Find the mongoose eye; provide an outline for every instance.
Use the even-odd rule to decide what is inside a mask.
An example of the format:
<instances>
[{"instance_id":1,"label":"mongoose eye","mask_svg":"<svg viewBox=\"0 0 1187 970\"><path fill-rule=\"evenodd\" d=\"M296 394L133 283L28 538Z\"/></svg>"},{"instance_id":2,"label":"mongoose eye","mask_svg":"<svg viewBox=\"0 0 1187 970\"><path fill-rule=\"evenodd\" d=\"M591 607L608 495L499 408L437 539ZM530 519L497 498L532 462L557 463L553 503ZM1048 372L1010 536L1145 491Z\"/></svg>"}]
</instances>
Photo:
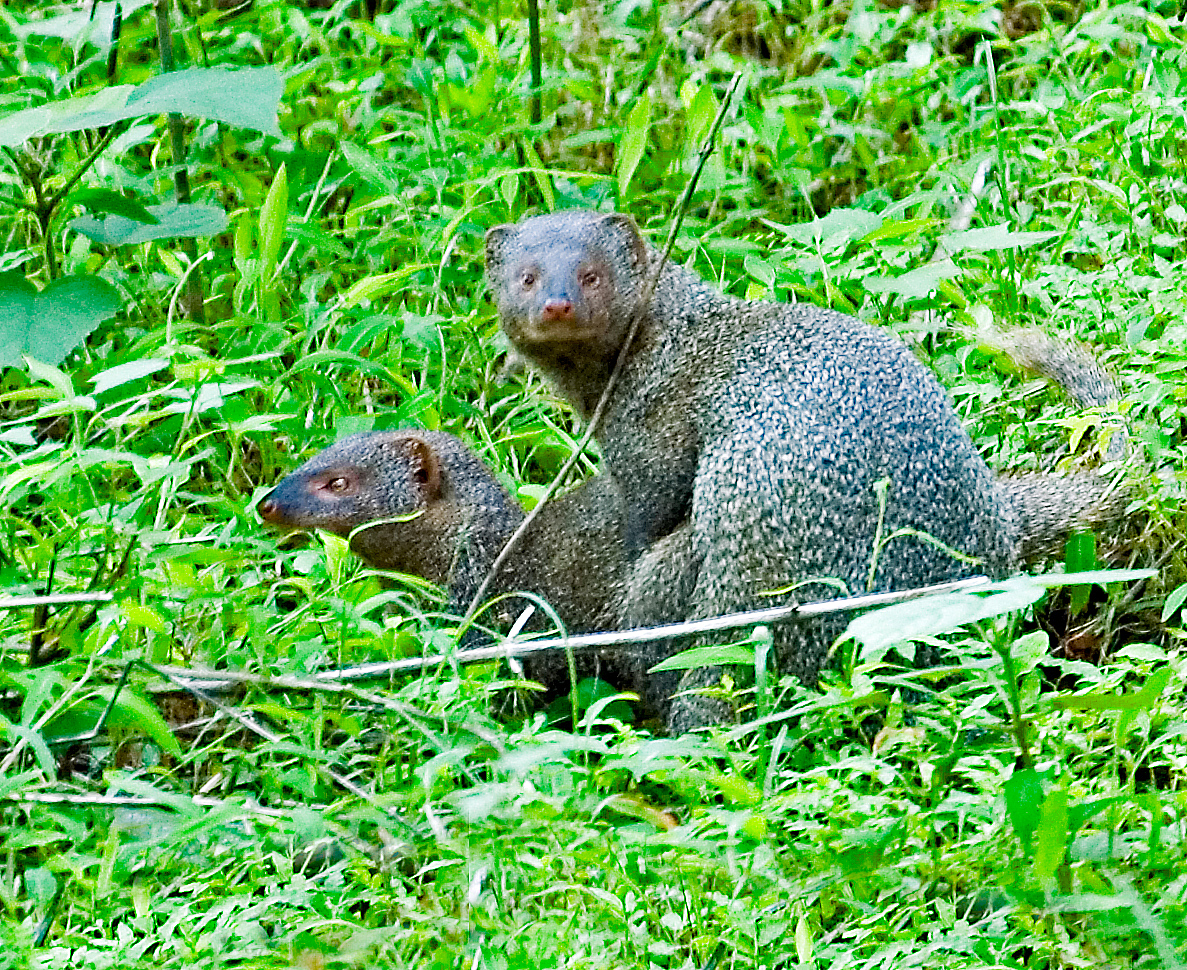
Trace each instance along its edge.
<instances>
[{"instance_id":1,"label":"mongoose eye","mask_svg":"<svg viewBox=\"0 0 1187 970\"><path fill-rule=\"evenodd\" d=\"M537 277L534 271L524 271L521 277L521 283L524 288L529 288L535 284Z\"/></svg>"},{"instance_id":2,"label":"mongoose eye","mask_svg":"<svg viewBox=\"0 0 1187 970\"><path fill-rule=\"evenodd\" d=\"M599 275L595 272L590 271L583 274L580 281L583 288L593 288L599 285L601 281Z\"/></svg>"},{"instance_id":3,"label":"mongoose eye","mask_svg":"<svg viewBox=\"0 0 1187 970\"><path fill-rule=\"evenodd\" d=\"M350 484L348 479L344 477L337 477L330 480L326 485L327 490L336 493L341 493L348 490Z\"/></svg>"}]
</instances>

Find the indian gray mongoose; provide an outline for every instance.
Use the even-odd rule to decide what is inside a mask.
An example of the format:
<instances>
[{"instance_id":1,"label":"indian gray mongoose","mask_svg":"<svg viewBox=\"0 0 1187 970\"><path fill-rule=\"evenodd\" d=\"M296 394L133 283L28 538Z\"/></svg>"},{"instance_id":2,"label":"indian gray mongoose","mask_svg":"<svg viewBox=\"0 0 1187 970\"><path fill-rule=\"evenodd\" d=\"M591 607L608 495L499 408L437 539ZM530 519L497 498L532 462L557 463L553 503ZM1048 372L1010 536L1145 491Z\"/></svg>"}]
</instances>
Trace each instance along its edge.
<instances>
[{"instance_id":1,"label":"indian gray mongoose","mask_svg":"<svg viewBox=\"0 0 1187 970\"><path fill-rule=\"evenodd\" d=\"M414 430L350 434L306 461L257 504L262 519L283 528L320 528L350 540L350 549L374 567L420 576L446 588L451 611L464 611L508 537L523 520L525 512L465 443L446 433ZM622 506L615 482L598 475L546 506L490 586L489 596L519 591L535 593L550 603L570 633L617 629L617 603L623 581ZM656 661L649 651L629 647L577 654L579 676L600 675L624 689L635 689L648 708L663 715L674 683L648 678L645 669ZM569 679L566 657L561 652L526 657L525 671L553 692L566 691Z\"/></svg>"},{"instance_id":2,"label":"indian gray mongoose","mask_svg":"<svg viewBox=\"0 0 1187 970\"><path fill-rule=\"evenodd\" d=\"M1009 573L1028 549L1048 546L1071 524L1088 525L1117 510L1096 477L995 479L964 431L941 385L897 338L839 312L808 305L743 300L720 294L683 267L667 264L647 306L635 306L659 257L627 215L564 211L493 228L486 235L486 270L504 331L517 351L546 374L583 419L589 419L608 382L636 311L641 317L597 435L606 472L619 483L624 503L626 554L631 560L688 519L689 542L671 544L667 562L652 557L628 579L620 623L634 626L640 601L646 614L671 591L691 589L684 611L692 619L760 606L931 584L981 571L996 577ZM779 624L775 642L778 668L813 683L844 618ZM690 690L711 685L719 674L711 669L690 672L669 719L675 733L722 718L723 706ZM1022 534L1042 527L1048 535Z\"/></svg>"}]
</instances>

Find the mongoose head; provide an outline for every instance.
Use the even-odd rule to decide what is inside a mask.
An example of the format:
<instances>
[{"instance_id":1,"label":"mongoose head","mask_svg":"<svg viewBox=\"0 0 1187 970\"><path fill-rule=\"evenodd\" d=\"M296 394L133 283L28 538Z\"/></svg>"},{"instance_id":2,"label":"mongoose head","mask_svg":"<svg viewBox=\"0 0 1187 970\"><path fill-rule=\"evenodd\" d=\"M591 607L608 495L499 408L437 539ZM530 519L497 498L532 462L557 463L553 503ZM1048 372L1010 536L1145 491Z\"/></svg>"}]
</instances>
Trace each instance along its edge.
<instances>
[{"instance_id":1,"label":"mongoose head","mask_svg":"<svg viewBox=\"0 0 1187 970\"><path fill-rule=\"evenodd\" d=\"M346 437L308 460L263 498L256 508L265 521L282 528L319 528L350 539L350 550L377 568L409 573L439 584L451 584L461 543L506 537L523 517L523 512L478 457L457 438L438 431L369 431Z\"/></svg>"},{"instance_id":2,"label":"mongoose head","mask_svg":"<svg viewBox=\"0 0 1187 970\"><path fill-rule=\"evenodd\" d=\"M417 575L438 583L448 583L455 560L460 535L480 521L484 528L511 530L524 514L481 461L457 437L439 432L402 430L351 434L316 455L292 473L256 505L265 522L287 529L323 529L350 540L351 550L373 566Z\"/></svg>"},{"instance_id":3,"label":"mongoose head","mask_svg":"<svg viewBox=\"0 0 1187 970\"><path fill-rule=\"evenodd\" d=\"M512 343L530 356L545 345L579 344L597 347L609 355L616 352L625 338L638 290L648 264L648 249L633 220L627 215L574 210L526 219L520 223L495 226L486 235L486 274L499 309L501 324Z\"/></svg>"},{"instance_id":4,"label":"mongoose head","mask_svg":"<svg viewBox=\"0 0 1187 970\"><path fill-rule=\"evenodd\" d=\"M443 495L439 456L421 431L355 433L342 439L304 463L258 503L257 509L264 521L288 529L319 528L347 538L356 527L379 519L414 513L428 507Z\"/></svg>"}]
</instances>

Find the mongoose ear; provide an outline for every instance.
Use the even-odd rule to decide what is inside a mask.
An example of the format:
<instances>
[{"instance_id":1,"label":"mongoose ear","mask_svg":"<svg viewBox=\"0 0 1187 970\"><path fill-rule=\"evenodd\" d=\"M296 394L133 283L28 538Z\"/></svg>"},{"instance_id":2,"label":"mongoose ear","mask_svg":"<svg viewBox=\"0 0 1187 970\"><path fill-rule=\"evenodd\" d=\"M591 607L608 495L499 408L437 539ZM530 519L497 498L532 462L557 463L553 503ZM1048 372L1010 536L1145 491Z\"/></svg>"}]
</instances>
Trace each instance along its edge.
<instances>
[{"instance_id":1,"label":"mongoose ear","mask_svg":"<svg viewBox=\"0 0 1187 970\"><path fill-rule=\"evenodd\" d=\"M485 265L487 273L492 276L496 274L503 264L506 244L517 228L514 224L501 224L488 230L485 236Z\"/></svg>"},{"instance_id":2,"label":"mongoose ear","mask_svg":"<svg viewBox=\"0 0 1187 970\"><path fill-rule=\"evenodd\" d=\"M633 268L639 268L645 266L647 262L647 247L632 216L622 213L609 213L603 217L602 224L607 231L613 234L622 247L622 252L629 253Z\"/></svg>"},{"instance_id":3,"label":"mongoose ear","mask_svg":"<svg viewBox=\"0 0 1187 970\"><path fill-rule=\"evenodd\" d=\"M439 457L427 441L417 435L409 435L406 439L406 453L412 466L412 476L416 482L424 486L424 492L429 498L434 498L440 493L441 483L441 471Z\"/></svg>"}]
</instances>

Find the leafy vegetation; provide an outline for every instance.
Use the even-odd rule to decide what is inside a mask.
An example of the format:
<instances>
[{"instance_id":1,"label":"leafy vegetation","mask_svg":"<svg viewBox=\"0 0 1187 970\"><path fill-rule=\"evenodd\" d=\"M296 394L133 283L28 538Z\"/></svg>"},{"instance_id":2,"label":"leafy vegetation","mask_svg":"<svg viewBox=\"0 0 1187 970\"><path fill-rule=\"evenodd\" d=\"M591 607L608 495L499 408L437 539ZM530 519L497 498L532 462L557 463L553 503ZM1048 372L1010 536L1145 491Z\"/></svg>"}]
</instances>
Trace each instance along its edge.
<instances>
[{"instance_id":1,"label":"leafy vegetation","mask_svg":"<svg viewBox=\"0 0 1187 970\"><path fill-rule=\"evenodd\" d=\"M662 4L543 5L540 120L534 123L527 11L433 0L185 5L163 23L146 0L66 6L15 0L0 10L0 225L1 582L8 594L88 593L92 602L2 611L0 966L936 967L1181 966L1187 959L1187 671L1180 647L1187 579L1187 324L1187 31L1172 4L735 2L684 15ZM556 206L618 207L661 239L728 84L743 77L676 243L675 257L734 294L830 305L899 332L946 382L971 434L996 469L1098 463L1105 415L1076 412L1043 384L1023 381L972 336L978 324L1032 325L1087 342L1121 379L1134 444L1131 521L1121 536L1072 549L1074 565L1156 566L1154 580L1056 596L1022 578L1000 588L997 601L959 595L945 624L931 602L866 616L817 691L787 681L738 695L739 722L700 737L662 738L597 685L582 684L583 720L549 724L512 667L443 663L358 686L313 681L325 668L451 652L457 636L428 589L404 579L385 586L333 542L282 540L260 528L253 503L300 460L346 432L414 424L462 434L528 503L571 452L580 429L533 374L513 374L480 276L484 230ZM929 646L953 629L938 668L897 665L903 628ZM985 161L993 165L970 230L948 234L947 221ZM174 668L191 666L255 676L196 686Z\"/></svg>"}]
</instances>

